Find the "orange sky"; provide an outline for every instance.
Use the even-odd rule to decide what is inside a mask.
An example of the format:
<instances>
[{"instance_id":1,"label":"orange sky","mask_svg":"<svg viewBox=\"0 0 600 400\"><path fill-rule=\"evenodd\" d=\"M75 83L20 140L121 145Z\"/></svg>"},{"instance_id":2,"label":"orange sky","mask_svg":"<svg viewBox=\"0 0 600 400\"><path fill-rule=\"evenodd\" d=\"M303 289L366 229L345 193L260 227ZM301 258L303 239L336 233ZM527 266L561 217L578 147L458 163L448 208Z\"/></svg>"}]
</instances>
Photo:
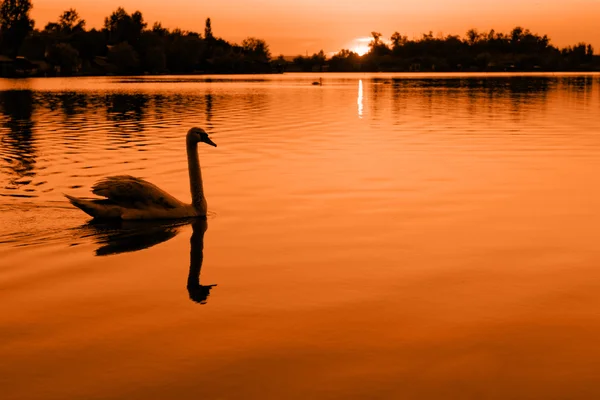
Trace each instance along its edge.
<instances>
[{"instance_id":1,"label":"orange sky","mask_svg":"<svg viewBox=\"0 0 600 400\"><path fill-rule=\"evenodd\" d=\"M240 42L245 36L254 36L266 39L274 55L282 54L291 55L317 52L321 49L331 52L353 47L353 39L368 36L374 29L388 38L395 30L412 38L430 30L436 33L463 35L471 27L481 30L495 29L506 32L518 24L540 34L548 34L554 45L563 46L583 41L593 44L597 54L600 50L600 0L504 0L500 1L472 0L348 0L223 0L206 2L195 0L100 0L81 2L69 0L34 0L32 14L38 28L42 28L48 21L55 20L63 10L74 7L87 22L89 27L101 27L104 18L121 5L129 12L140 10L149 24L160 20L165 27L203 31L205 17L212 17L214 34L234 42Z\"/></svg>"}]
</instances>

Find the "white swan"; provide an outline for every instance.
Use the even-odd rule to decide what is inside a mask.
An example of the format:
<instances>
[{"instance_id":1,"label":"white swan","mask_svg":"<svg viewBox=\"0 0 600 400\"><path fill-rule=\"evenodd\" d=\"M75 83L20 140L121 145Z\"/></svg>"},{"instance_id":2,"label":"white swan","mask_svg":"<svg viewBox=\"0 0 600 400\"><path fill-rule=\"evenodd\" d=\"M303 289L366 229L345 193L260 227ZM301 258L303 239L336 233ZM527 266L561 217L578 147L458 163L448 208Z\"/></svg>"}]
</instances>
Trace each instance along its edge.
<instances>
[{"instance_id":1,"label":"white swan","mask_svg":"<svg viewBox=\"0 0 600 400\"><path fill-rule=\"evenodd\" d=\"M128 220L141 219L167 219L197 217L206 216L207 204L204 195L201 173L197 150L197 143L203 142L216 147L205 131L200 128L193 127L188 131L186 139L189 175L192 203L188 204L182 202L150 183L141 179L126 175L108 177L96 183L92 188L92 193L105 198L99 199L86 199L65 195L70 202L94 218L107 218Z\"/></svg>"}]
</instances>

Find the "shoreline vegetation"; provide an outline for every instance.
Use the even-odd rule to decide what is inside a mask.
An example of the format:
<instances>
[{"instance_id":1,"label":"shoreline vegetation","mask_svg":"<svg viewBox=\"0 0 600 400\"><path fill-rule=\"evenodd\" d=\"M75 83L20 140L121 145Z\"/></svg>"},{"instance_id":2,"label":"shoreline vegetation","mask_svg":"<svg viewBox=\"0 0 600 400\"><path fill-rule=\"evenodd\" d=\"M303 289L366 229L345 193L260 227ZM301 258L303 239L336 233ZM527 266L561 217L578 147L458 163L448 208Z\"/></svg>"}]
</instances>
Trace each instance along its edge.
<instances>
[{"instance_id":1,"label":"shoreline vegetation","mask_svg":"<svg viewBox=\"0 0 600 400\"><path fill-rule=\"evenodd\" d=\"M600 58L589 43L581 43L563 48L555 47L547 35L541 36L519 26L507 33L493 31L481 32L471 28L464 36L423 34L420 38L411 39L396 32L386 41L379 32L372 32L368 52L361 56L347 48L327 57L323 50L310 56L285 57L281 55L273 58L267 43L263 39L248 37L239 44L229 42L213 34L211 20L207 17L203 33L164 28L159 21L150 27L139 10L130 14L120 7L106 17L102 29L86 29L85 22L73 8L65 11L42 29L36 29L34 22L29 16L32 6L31 0L2 0L0 4L0 77L37 76L68 76L222 74L305 72L449 72L600 71Z\"/></svg>"}]
</instances>

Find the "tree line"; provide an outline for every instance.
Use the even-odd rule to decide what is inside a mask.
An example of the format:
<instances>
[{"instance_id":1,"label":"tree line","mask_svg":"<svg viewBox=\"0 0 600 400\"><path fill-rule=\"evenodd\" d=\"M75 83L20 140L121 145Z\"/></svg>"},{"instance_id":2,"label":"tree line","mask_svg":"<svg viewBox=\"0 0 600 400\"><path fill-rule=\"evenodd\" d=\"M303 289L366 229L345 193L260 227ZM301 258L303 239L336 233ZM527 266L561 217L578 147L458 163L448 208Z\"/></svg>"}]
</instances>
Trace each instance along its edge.
<instances>
[{"instance_id":1,"label":"tree line","mask_svg":"<svg viewBox=\"0 0 600 400\"><path fill-rule=\"evenodd\" d=\"M206 18L204 34L178 29L169 30L157 22L150 27L139 10L130 14L121 6L105 18L102 29L86 29L86 22L75 9L66 10L41 30L35 28L34 22L29 15L32 5L30 0L2 0L0 7L0 50L3 55L16 60L20 56L28 60L43 61L42 67L46 69L45 74L52 73L63 75L136 74L148 73L152 74L171 73L177 74L201 72L210 73L260 73L272 71L270 50L265 41L258 38L248 37L239 44L231 43L214 35L210 18Z\"/></svg>"},{"instance_id":2,"label":"tree line","mask_svg":"<svg viewBox=\"0 0 600 400\"><path fill-rule=\"evenodd\" d=\"M493 29L488 32L479 32L474 29L469 30L463 38L457 35L434 35L430 32L412 40L396 31L388 40L384 40L381 33L372 31L368 54L361 56L345 48L328 59L322 51L309 57L296 57L293 61L298 68L304 71L322 70L355 72L362 71L374 72L439 71L444 72L467 71L553 71L600 70L600 56L595 56L592 44L580 43L560 49L551 44L550 38L546 35L541 36L521 27L516 27L508 33L497 32Z\"/></svg>"},{"instance_id":3,"label":"tree line","mask_svg":"<svg viewBox=\"0 0 600 400\"><path fill-rule=\"evenodd\" d=\"M39 74L50 75L159 74L220 73L262 73L292 71L372 72L377 71L543 71L600 70L600 61L590 44L582 43L560 49L553 45L547 35L541 36L519 26L507 33L493 31L481 32L471 28L463 38L457 35L435 36L430 32L412 40L396 31L387 41L379 32L372 32L368 53L361 56L347 48L329 57L322 51L309 56L299 56L290 61L282 56L272 58L268 45L264 40L252 37L245 38L241 44L231 43L214 35L210 18L206 19L204 33L167 28L156 22L150 27L139 10L130 14L120 7L107 16L101 29L86 29L86 23L75 9L66 10L42 29L36 29L34 22L29 16L32 6L31 0L2 0L0 6L0 52L4 57L0 63L9 64L35 66ZM10 69L3 68L3 75L9 73Z\"/></svg>"}]
</instances>

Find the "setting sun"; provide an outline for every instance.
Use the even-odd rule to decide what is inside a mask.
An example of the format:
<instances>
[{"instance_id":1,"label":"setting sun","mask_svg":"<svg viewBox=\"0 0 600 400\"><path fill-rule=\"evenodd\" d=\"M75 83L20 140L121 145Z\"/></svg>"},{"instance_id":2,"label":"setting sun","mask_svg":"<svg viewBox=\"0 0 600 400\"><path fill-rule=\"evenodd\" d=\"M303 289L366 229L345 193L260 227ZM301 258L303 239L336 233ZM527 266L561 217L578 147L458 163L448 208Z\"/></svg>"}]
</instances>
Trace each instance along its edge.
<instances>
[{"instance_id":1,"label":"setting sun","mask_svg":"<svg viewBox=\"0 0 600 400\"><path fill-rule=\"evenodd\" d=\"M370 51L369 43L372 39L369 37L362 37L354 40L353 39L352 43L349 49L360 56L362 56Z\"/></svg>"}]
</instances>

